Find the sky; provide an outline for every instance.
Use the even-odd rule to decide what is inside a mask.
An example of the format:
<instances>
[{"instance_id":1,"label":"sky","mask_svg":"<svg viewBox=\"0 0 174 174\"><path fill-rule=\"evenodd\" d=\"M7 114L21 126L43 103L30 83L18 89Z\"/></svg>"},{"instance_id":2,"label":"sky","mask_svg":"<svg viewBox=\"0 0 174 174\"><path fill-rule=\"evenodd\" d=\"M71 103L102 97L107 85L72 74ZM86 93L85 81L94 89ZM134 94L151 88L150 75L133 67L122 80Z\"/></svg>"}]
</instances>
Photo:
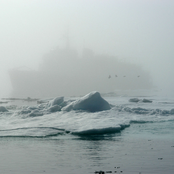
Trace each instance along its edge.
<instances>
[{"instance_id":1,"label":"sky","mask_svg":"<svg viewBox=\"0 0 174 174\"><path fill-rule=\"evenodd\" d=\"M70 44L80 52L84 46L93 50L99 54L107 54L115 56L120 60L137 64L141 66L151 74L154 83L156 87L167 95L174 94L174 81L173 77L174 71L174 19L174 0L84 0L0 0L0 77L1 81L0 90L0 96L7 96L12 88L8 73L9 69L24 67L28 67L36 71L40 65L43 55L58 46L62 48L65 44L64 36L68 28L70 37Z\"/></svg>"}]
</instances>

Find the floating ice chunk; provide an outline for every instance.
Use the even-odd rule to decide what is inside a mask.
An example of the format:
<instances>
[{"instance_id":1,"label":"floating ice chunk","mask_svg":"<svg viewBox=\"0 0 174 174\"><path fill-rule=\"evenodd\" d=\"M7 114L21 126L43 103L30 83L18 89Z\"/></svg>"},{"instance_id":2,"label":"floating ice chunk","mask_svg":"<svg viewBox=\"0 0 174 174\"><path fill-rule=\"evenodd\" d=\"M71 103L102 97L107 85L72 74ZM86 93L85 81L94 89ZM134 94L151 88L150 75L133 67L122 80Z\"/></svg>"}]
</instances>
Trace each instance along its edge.
<instances>
[{"instance_id":1,"label":"floating ice chunk","mask_svg":"<svg viewBox=\"0 0 174 174\"><path fill-rule=\"evenodd\" d=\"M142 99L144 100L136 98L133 98L128 101L130 102L137 102L135 103L139 102L148 103L152 103L152 101L147 99Z\"/></svg>"},{"instance_id":2,"label":"floating ice chunk","mask_svg":"<svg viewBox=\"0 0 174 174\"><path fill-rule=\"evenodd\" d=\"M5 109L10 110L15 110L17 107L17 105L9 105L5 107L7 108Z\"/></svg>"},{"instance_id":3,"label":"floating ice chunk","mask_svg":"<svg viewBox=\"0 0 174 174\"><path fill-rule=\"evenodd\" d=\"M142 102L147 103L152 103L152 101L147 99L143 99Z\"/></svg>"},{"instance_id":4,"label":"floating ice chunk","mask_svg":"<svg viewBox=\"0 0 174 174\"><path fill-rule=\"evenodd\" d=\"M47 103L43 103L38 105L38 109L41 110L45 109L47 107Z\"/></svg>"},{"instance_id":5,"label":"floating ice chunk","mask_svg":"<svg viewBox=\"0 0 174 174\"><path fill-rule=\"evenodd\" d=\"M38 110L33 110L32 112L28 114L28 116L33 117L38 116L42 116L44 114Z\"/></svg>"},{"instance_id":6,"label":"floating ice chunk","mask_svg":"<svg viewBox=\"0 0 174 174\"><path fill-rule=\"evenodd\" d=\"M28 109L30 110L34 110L38 109L38 107L34 106L29 106Z\"/></svg>"},{"instance_id":7,"label":"floating ice chunk","mask_svg":"<svg viewBox=\"0 0 174 174\"><path fill-rule=\"evenodd\" d=\"M78 110L83 110L91 112L95 112L100 111L107 110L111 109L111 107L109 103L101 97L100 93L95 91L93 92L92 92L86 95L78 100L75 101L66 106L62 109L63 111Z\"/></svg>"},{"instance_id":8,"label":"floating ice chunk","mask_svg":"<svg viewBox=\"0 0 174 174\"><path fill-rule=\"evenodd\" d=\"M56 105L49 107L47 111L50 112L54 112L61 111L61 107L59 105Z\"/></svg>"},{"instance_id":9,"label":"floating ice chunk","mask_svg":"<svg viewBox=\"0 0 174 174\"><path fill-rule=\"evenodd\" d=\"M61 109L63 111L67 111L68 112L72 110L73 110L73 106L74 102L71 103Z\"/></svg>"},{"instance_id":10,"label":"floating ice chunk","mask_svg":"<svg viewBox=\"0 0 174 174\"><path fill-rule=\"evenodd\" d=\"M72 134L79 135L91 135L102 134L115 133L120 132L121 128L120 126L116 126L118 127L113 127L99 128L97 130L97 128L85 130L76 132L72 132Z\"/></svg>"},{"instance_id":11,"label":"floating ice chunk","mask_svg":"<svg viewBox=\"0 0 174 174\"><path fill-rule=\"evenodd\" d=\"M128 101L130 102L139 102L141 100L137 98L133 98Z\"/></svg>"},{"instance_id":12,"label":"floating ice chunk","mask_svg":"<svg viewBox=\"0 0 174 174\"><path fill-rule=\"evenodd\" d=\"M161 114L164 115L168 115L172 112L167 110L166 110L162 110Z\"/></svg>"},{"instance_id":13,"label":"floating ice chunk","mask_svg":"<svg viewBox=\"0 0 174 174\"><path fill-rule=\"evenodd\" d=\"M27 114L31 113L31 110L27 109L24 109L20 111L19 114Z\"/></svg>"},{"instance_id":14,"label":"floating ice chunk","mask_svg":"<svg viewBox=\"0 0 174 174\"><path fill-rule=\"evenodd\" d=\"M0 106L0 112L7 112L9 111L5 108L7 107L2 106Z\"/></svg>"},{"instance_id":15,"label":"floating ice chunk","mask_svg":"<svg viewBox=\"0 0 174 174\"><path fill-rule=\"evenodd\" d=\"M138 107L137 108L133 108L132 107L131 112L138 114L147 114L151 111L149 110L144 108Z\"/></svg>"},{"instance_id":16,"label":"floating ice chunk","mask_svg":"<svg viewBox=\"0 0 174 174\"><path fill-rule=\"evenodd\" d=\"M68 105L69 104L75 100L67 100L69 101L64 101L60 104L59 105L59 106L64 107Z\"/></svg>"},{"instance_id":17,"label":"floating ice chunk","mask_svg":"<svg viewBox=\"0 0 174 174\"><path fill-rule=\"evenodd\" d=\"M55 98L53 100L49 101L49 106L59 105L64 102L64 97L59 97Z\"/></svg>"}]
</instances>

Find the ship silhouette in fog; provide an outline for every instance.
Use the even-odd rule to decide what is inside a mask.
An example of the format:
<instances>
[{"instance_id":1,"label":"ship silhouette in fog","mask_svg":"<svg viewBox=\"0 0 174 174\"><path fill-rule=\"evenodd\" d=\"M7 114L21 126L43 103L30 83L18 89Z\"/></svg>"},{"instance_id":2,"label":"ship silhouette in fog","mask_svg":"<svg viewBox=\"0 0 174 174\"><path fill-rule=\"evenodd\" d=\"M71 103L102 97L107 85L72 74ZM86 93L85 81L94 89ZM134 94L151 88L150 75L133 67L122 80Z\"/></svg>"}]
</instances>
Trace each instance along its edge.
<instances>
[{"instance_id":1,"label":"ship silhouette in fog","mask_svg":"<svg viewBox=\"0 0 174 174\"><path fill-rule=\"evenodd\" d=\"M147 89L152 88L152 84L151 79L148 73L143 70L140 66L118 60L116 57L102 54L96 54L90 49L84 48L81 56L79 56L78 52L67 44L66 48L57 48L44 55L42 61L41 65L37 71L26 68L11 69L9 73L13 89L12 94L13 97L43 97L66 96L76 96L83 95L92 91L98 91L101 93L106 93L113 92L117 90L126 90Z\"/></svg>"}]
</instances>

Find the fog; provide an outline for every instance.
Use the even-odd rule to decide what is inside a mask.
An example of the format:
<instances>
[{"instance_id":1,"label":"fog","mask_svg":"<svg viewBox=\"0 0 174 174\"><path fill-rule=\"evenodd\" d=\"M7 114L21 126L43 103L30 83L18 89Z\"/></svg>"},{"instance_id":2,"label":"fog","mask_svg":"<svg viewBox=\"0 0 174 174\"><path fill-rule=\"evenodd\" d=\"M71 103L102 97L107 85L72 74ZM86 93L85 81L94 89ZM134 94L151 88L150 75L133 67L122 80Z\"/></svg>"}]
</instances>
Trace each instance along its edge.
<instances>
[{"instance_id":1,"label":"fog","mask_svg":"<svg viewBox=\"0 0 174 174\"><path fill-rule=\"evenodd\" d=\"M0 76L1 81L0 90L0 96L9 96L12 88L8 72L11 69L23 67L28 67L34 70L38 70L41 65L43 56L51 50L57 47L63 48L66 44L65 34L68 30L69 36L70 46L78 50L80 55L84 47L94 50L98 54L107 54L115 57L124 62L134 63L139 65L145 70L149 72L153 80L154 86L160 91L167 96L174 94L174 82L173 78L174 70L174 31L174 1L170 0L94 0L18 0L0 0Z\"/></svg>"}]
</instances>

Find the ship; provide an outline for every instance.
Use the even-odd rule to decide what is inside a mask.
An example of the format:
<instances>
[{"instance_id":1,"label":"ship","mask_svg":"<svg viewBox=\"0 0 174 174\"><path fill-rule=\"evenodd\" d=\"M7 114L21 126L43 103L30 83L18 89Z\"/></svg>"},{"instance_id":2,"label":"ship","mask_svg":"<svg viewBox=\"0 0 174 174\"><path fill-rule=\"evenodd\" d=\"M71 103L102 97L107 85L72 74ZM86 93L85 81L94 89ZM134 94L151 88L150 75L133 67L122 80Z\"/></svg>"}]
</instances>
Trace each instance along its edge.
<instances>
[{"instance_id":1,"label":"ship","mask_svg":"<svg viewBox=\"0 0 174 174\"><path fill-rule=\"evenodd\" d=\"M153 87L152 80L148 72L144 70L138 65L131 63L125 62L118 59L114 56L110 56L106 54L97 54L91 49L84 48L80 57L78 51L68 46L64 48L58 47L50 51L43 56L41 64L38 70L33 70L29 68L17 68L9 70L10 81L11 79L12 88L11 97L36 97L41 98L45 97L66 96L80 96L88 93L92 91L97 91L101 93L111 93L119 90L122 91L129 90L149 89Z\"/></svg>"}]
</instances>

